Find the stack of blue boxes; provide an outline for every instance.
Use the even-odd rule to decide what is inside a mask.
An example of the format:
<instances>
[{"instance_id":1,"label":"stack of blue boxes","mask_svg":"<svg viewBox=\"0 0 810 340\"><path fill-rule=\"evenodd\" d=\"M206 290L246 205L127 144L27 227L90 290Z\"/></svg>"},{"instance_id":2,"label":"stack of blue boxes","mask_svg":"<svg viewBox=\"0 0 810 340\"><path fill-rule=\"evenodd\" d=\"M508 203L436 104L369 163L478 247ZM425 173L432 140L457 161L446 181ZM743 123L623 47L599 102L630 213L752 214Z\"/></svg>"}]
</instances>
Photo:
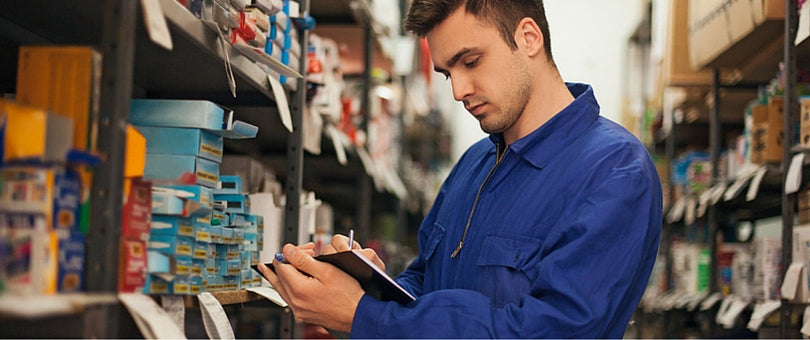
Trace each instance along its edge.
<instances>
[{"instance_id":1,"label":"stack of blue boxes","mask_svg":"<svg viewBox=\"0 0 810 340\"><path fill-rule=\"evenodd\" d=\"M146 139L147 151L144 179L153 181L152 200L152 220L148 248L148 274L143 292L151 294L196 294L207 291L232 290L261 284L261 278L250 270L251 257L258 263L258 243L261 220L251 216L241 190L241 179L230 176L220 177L219 166L222 159L224 145L222 136L241 138L255 137L255 126L233 121L232 112L208 101L184 100L132 100L130 122L138 127ZM242 133L234 127L247 127L249 131Z\"/></svg>"}]
</instances>

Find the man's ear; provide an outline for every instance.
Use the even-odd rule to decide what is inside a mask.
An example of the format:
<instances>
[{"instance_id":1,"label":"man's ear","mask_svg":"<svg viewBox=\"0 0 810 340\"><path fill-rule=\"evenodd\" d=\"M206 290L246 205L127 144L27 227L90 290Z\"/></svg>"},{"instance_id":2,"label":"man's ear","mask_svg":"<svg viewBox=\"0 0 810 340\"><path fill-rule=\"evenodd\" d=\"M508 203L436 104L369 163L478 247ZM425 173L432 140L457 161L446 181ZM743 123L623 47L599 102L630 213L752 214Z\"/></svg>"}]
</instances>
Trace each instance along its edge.
<instances>
[{"instance_id":1,"label":"man's ear","mask_svg":"<svg viewBox=\"0 0 810 340\"><path fill-rule=\"evenodd\" d=\"M544 54L544 39L543 34L536 22L532 18L526 17L519 22L515 33L515 40L519 48L524 49L529 56L532 57Z\"/></svg>"}]
</instances>

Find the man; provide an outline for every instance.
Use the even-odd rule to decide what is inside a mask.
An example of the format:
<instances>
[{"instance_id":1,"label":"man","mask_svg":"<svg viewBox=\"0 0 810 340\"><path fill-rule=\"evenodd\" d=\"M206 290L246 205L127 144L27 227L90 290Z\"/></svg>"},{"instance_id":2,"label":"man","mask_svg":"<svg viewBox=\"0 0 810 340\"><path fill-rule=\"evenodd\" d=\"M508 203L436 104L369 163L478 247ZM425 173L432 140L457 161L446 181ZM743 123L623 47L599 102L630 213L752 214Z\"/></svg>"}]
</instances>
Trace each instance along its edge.
<instances>
[{"instance_id":1,"label":"man","mask_svg":"<svg viewBox=\"0 0 810 340\"><path fill-rule=\"evenodd\" d=\"M542 0L414 0L404 26L410 31L427 38L436 72L444 74L452 83L453 94L480 123L481 128L491 135L468 148L444 183L418 234L419 256L396 281L417 298L410 305L379 301L365 294L354 279L332 266L312 259L304 249L286 245L282 251L292 265L275 262L277 275L264 271L299 319L364 338L468 338L487 337L510 338L620 338L645 288L657 251L662 220L660 183L648 153L638 140L618 125L602 117L590 85L563 83L551 55L550 38ZM335 236L330 251L348 250L344 236ZM364 250L374 261L382 265L372 251Z\"/></svg>"}]
</instances>

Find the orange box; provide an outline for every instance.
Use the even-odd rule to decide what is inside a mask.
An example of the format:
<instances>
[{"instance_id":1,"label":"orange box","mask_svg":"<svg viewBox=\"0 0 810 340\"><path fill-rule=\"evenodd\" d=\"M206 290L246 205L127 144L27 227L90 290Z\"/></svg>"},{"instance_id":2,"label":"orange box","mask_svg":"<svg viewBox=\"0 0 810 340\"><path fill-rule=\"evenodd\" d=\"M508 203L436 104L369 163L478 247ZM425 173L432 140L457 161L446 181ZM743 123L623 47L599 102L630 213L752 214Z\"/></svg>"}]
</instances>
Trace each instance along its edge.
<instances>
[{"instance_id":1,"label":"orange box","mask_svg":"<svg viewBox=\"0 0 810 340\"><path fill-rule=\"evenodd\" d=\"M100 94L102 56L91 47L77 46L22 46L19 51L16 100L21 104L42 108L73 119L73 147L78 150L95 152Z\"/></svg>"},{"instance_id":2,"label":"orange box","mask_svg":"<svg viewBox=\"0 0 810 340\"><path fill-rule=\"evenodd\" d=\"M45 162L64 162L71 145L73 138L72 119L53 114L43 109L0 100L0 116L5 117L5 138L3 150L3 160L7 162L15 160L33 160Z\"/></svg>"}]
</instances>

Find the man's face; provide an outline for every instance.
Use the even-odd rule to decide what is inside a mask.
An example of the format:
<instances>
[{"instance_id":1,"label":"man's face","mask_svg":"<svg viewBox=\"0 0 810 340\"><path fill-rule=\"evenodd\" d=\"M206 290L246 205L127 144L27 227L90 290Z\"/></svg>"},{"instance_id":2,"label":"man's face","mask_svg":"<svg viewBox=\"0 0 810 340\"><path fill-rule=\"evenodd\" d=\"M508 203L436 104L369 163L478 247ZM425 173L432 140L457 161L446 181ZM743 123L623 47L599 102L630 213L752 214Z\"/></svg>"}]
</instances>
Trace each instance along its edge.
<instances>
[{"instance_id":1,"label":"man's face","mask_svg":"<svg viewBox=\"0 0 810 340\"><path fill-rule=\"evenodd\" d=\"M462 6L429 33L427 39L436 71L443 74L451 80L454 98L464 104L466 109L478 120L483 131L490 133L500 133L512 128L521 116L528 100L531 89L531 77L526 59L520 49L512 51L493 26L488 25L466 12Z\"/></svg>"}]
</instances>

